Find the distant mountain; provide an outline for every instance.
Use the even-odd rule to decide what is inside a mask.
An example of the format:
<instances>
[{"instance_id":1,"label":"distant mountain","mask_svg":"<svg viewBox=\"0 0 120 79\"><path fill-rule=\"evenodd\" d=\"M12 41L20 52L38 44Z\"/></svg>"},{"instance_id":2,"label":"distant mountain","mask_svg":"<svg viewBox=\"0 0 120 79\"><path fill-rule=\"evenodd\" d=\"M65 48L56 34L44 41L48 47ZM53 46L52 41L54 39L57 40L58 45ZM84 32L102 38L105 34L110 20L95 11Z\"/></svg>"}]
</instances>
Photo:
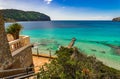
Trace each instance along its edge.
<instances>
[{"instance_id":1,"label":"distant mountain","mask_svg":"<svg viewBox=\"0 0 120 79\"><path fill-rule=\"evenodd\" d=\"M3 9L1 10L0 10L3 14L5 21L9 22L12 21L50 21L51 20L49 16L42 13L31 11L25 11L13 9Z\"/></svg>"},{"instance_id":2,"label":"distant mountain","mask_svg":"<svg viewBox=\"0 0 120 79\"><path fill-rule=\"evenodd\" d=\"M112 21L115 21L120 22L120 17L115 17L117 18L113 18Z\"/></svg>"}]
</instances>

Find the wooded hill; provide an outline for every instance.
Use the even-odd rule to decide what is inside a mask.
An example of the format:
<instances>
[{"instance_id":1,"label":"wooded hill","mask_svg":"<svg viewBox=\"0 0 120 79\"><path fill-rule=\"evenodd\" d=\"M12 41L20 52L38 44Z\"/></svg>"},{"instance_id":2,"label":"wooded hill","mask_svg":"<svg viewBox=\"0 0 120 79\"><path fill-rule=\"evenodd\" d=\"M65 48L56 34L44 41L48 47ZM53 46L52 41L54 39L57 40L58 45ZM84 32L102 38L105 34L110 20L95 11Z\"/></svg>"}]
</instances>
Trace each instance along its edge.
<instances>
[{"instance_id":1,"label":"wooded hill","mask_svg":"<svg viewBox=\"0 0 120 79\"><path fill-rule=\"evenodd\" d=\"M0 10L2 13L4 17L4 20L9 22L12 21L50 21L51 20L49 16L42 13L31 11L25 11L13 9L4 9Z\"/></svg>"}]
</instances>

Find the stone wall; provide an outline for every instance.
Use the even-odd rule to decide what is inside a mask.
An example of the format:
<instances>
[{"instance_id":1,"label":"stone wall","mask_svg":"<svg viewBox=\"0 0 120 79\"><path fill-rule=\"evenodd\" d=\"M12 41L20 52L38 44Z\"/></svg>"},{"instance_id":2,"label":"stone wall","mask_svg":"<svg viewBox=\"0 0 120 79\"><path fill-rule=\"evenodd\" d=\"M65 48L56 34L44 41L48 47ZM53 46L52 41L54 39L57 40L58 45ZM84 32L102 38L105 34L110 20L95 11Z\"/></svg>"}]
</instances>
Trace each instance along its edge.
<instances>
[{"instance_id":1,"label":"stone wall","mask_svg":"<svg viewBox=\"0 0 120 79\"><path fill-rule=\"evenodd\" d=\"M4 21L2 17L1 12L0 13L0 70L2 70L10 68L13 62L14 62L12 57L11 54L9 46L6 35L4 25Z\"/></svg>"},{"instance_id":2,"label":"stone wall","mask_svg":"<svg viewBox=\"0 0 120 79\"><path fill-rule=\"evenodd\" d=\"M13 52L12 51L12 56L14 60L14 62L11 67L10 69L7 69L8 71L0 72L0 78L6 77L18 74L27 73L27 71L34 71L34 69L30 69L26 71L27 68L29 67L33 67L34 65L33 66L32 53L32 49L30 48L34 45L29 45L25 46ZM12 69L17 69L15 70L10 71L8 70L11 70ZM18 70L19 69L21 70Z\"/></svg>"},{"instance_id":3,"label":"stone wall","mask_svg":"<svg viewBox=\"0 0 120 79\"><path fill-rule=\"evenodd\" d=\"M13 51L11 55L10 49L7 38L5 31L4 25L4 21L2 17L1 12L0 13L0 78L4 76L6 76L16 74L21 72L22 71L7 72L5 72L3 73L4 70L6 70L18 68L23 68L33 66L32 54L32 50L31 49L32 45L28 45L23 47L19 49L14 52Z\"/></svg>"},{"instance_id":4,"label":"stone wall","mask_svg":"<svg viewBox=\"0 0 120 79\"><path fill-rule=\"evenodd\" d=\"M33 62L32 57L32 48L31 50L32 45L29 45L25 46L12 53L13 58L15 61L12 68L23 68L27 67L32 66Z\"/></svg>"}]
</instances>

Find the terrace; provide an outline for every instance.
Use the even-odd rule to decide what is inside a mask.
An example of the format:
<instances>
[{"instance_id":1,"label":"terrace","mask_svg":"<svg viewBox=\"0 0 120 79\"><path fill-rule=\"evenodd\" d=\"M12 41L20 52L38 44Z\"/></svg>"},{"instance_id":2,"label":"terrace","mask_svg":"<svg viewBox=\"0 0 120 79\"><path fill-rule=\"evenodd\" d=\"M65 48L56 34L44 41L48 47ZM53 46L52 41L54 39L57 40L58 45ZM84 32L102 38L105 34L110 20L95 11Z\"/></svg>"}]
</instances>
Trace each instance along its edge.
<instances>
[{"instance_id":1,"label":"terrace","mask_svg":"<svg viewBox=\"0 0 120 79\"><path fill-rule=\"evenodd\" d=\"M24 36L20 36L20 38L16 40L15 41L12 37L11 39L11 35L7 36L9 43L8 41L11 53L12 56L14 60L14 64L13 64L11 69L5 70L0 71L0 78L16 78L21 77L22 79L25 75L25 77L30 76L32 75L30 74L35 74L39 72L39 67L43 65L44 65L44 64L49 62L49 58L39 55L35 54L32 54L32 49L31 49L33 46L33 44L30 44L30 38L29 36L25 36L24 34Z\"/></svg>"},{"instance_id":2,"label":"terrace","mask_svg":"<svg viewBox=\"0 0 120 79\"><path fill-rule=\"evenodd\" d=\"M30 37L28 36L20 36L20 38L16 40L10 41L9 44L11 53L12 52L16 51L17 50L30 44Z\"/></svg>"}]
</instances>

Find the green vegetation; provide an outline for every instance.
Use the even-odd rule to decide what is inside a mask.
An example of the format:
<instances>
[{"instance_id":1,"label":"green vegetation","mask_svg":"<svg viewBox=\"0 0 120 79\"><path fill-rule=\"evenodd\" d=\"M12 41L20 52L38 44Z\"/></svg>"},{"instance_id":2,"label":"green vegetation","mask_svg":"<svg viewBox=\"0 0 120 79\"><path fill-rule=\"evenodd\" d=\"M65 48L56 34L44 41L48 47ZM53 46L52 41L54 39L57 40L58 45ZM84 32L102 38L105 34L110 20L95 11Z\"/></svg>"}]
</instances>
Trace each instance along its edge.
<instances>
[{"instance_id":1,"label":"green vegetation","mask_svg":"<svg viewBox=\"0 0 120 79\"><path fill-rule=\"evenodd\" d=\"M21 21L50 21L50 17L42 13L31 11L26 11L11 9L2 9L4 10L0 10L3 14L5 21L8 22Z\"/></svg>"},{"instance_id":2,"label":"green vegetation","mask_svg":"<svg viewBox=\"0 0 120 79\"><path fill-rule=\"evenodd\" d=\"M14 38L15 39L19 39L19 36L20 32L22 29L23 28L21 24L15 23L11 25L6 28L7 33L12 35Z\"/></svg>"},{"instance_id":3,"label":"green vegetation","mask_svg":"<svg viewBox=\"0 0 120 79\"><path fill-rule=\"evenodd\" d=\"M115 17L117 18L113 18L112 21L115 21L120 22L120 17Z\"/></svg>"},{"instance_id":4,"label":"green vegetation","mask_svg":"<svg viewBox=\"0 0 120 79\"><path fill-rule=\"evenodd\" d=\"M114 69L104 65L102 62L98 61L95 57L89 56L87 56L78 51L78 49L76 48L70 48L70 49L63 47L61 47L59 51L56 51L56 55L59 57L50 61L52 62L50 64L46 64L40 69L40 73L38 75L38 79L120 79L120 71Z\"/></svg>"}]
</instances>

